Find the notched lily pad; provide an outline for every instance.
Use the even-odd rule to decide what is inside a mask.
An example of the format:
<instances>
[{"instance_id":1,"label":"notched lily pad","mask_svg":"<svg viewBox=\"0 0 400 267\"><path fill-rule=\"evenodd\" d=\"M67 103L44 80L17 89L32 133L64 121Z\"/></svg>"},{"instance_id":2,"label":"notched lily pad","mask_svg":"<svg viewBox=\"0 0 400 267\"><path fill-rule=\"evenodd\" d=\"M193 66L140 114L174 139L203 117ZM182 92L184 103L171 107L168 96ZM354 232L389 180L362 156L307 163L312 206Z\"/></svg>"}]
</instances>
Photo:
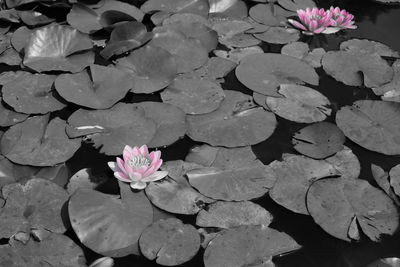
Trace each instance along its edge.
<instances>
[{"instance_id":1,"label":"notched lily pad","mask_svg":"<svg viewBox=\"0 0 400 267\"><path fill-rule=\"evenodd\" d=\"M299 42L294 42L286 45L282 47L281 52L282 54L294 57L299 59L309 64L315 68L317 68L321 67L321 62L322 58L326 52L323 48L316 48L311 51L307 43Z\"/></svg>"},{"instance_id":2,"label":"notched lily pad","mask_svg":"<svg viewBox=\"0 0 400 267\"><path fill-rule=\"evenodd\" d=\"M156 259L156 262L161 265L168 266L173 266L182 264L188 261L196 255L200 247L200 237L196 229L191 224L184 224L178 219L171 218L166 220L160 220L154 223L144 230L140 238L139 243L140 249L144 256L150 260Z\"/></svg>"}]
</instances>

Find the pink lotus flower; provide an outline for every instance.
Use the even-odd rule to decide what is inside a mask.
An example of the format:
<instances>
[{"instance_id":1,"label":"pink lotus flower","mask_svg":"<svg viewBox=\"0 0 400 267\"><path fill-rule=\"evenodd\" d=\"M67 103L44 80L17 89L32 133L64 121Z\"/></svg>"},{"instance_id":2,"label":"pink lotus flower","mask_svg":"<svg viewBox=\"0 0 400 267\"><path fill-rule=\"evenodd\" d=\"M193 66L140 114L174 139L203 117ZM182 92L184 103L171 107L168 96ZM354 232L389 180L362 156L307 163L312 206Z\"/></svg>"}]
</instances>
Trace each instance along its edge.
<instances>
[{"instance_id":1,"label":"pink lotus flower","mask_svg":"<svg viewBox=\"0 0 400 267\"><path fill-rule=\"evenodd\" d=\"M346 29L356 29L357 27L356 25L352 25L354 24L353 18L355 17L353 15L349 13L345 10L340 10L339 6L335 8L331 6L329 11L332 15L331 24L332 27L336 27L341 29L345 28Z\"/></svg>"},{"instance_id":2,"label":"pink lotus flower","mask_svg":"<svg viewBox=\"0 0 400 267\"><path fill-rule=\"evenodd\" d=\"M145 183L159 180L167 176L168 172L166 171L157 171L162 164L161 153L160 151L154 151L149 154L148 149L146 145L141 146L140 148L136 146L132 148L130 146L126 145L123 151L123 160L117 156L116 162L108 162L108 166L114 171L114 176L119 180L123 182L129 182L131 187L134 189L143 189L148 185Z\"/></svg>"},{"instance_id":3,"label":"pink lotus flower","mask_svg":"<svg viewBox=\"0 0 400 267\"><path fill-rule=\"evenodd\" d=\"M307 8L306 10L298 9L297 13L301 23L297 21L291 19L287 20L295 27L302 30L304 34L309 35L318 34L322 32L331 25L331 19L332 15L331 12L323 10L325 9L312 8L314 9Z\"/></svg>"}]
</instances>

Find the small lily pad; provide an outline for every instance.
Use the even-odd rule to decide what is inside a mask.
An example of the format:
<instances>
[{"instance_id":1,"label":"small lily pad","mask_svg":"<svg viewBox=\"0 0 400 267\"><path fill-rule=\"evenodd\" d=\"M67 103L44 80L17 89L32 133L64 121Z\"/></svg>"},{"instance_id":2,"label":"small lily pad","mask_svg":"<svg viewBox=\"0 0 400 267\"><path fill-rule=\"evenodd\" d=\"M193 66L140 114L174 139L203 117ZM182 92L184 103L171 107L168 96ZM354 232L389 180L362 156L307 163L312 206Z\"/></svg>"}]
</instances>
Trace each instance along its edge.
<instances>
[{"instance_id":1,"label":"small lily pad","mask_svg":"<svg viewBox=\"0 0 400 267\"><path fill-rule=\"evenodd\" d=\"M178 219L171 218L166 220L160 220L154 223L144 230L140 238L139 243L141 251L145 257L151 260L155 259L158 264L166 266L173 266L182 264L188 261L196 255L200 247L200 237L196 229L191 224L184 224Z\"/></svg>"}]
</instances>

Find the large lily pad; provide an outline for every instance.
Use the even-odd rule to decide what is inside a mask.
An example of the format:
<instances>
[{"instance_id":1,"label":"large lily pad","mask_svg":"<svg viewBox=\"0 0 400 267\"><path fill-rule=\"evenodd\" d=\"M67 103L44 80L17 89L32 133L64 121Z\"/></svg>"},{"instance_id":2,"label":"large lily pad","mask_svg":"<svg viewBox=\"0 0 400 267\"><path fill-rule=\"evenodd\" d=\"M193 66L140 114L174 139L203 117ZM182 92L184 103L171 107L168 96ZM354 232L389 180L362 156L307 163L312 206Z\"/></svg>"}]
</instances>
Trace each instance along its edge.
<instances>
[{"instance_id":1,"label":"large lily pad","mask_svg":"<svg viewBox=\"0 0 400 267\"><path fill-rule=\"evenodd\" d=\"M11 126L18 123L23 121L27 119L29 115L28 114L18 113L4 105L4 104L1 97L0 100L0 126L2 127L6 127Z\"/></svg>"},{"instance_id":2,"label":"large lily pad","mask_svg":"<svg viewBox=\"0 0 400 267\"><path fill-rule=\"evenodd\" d=\"M226 0L222 1L218 0L209 0L210 4L209 14L211 19L241 19L246 18L248 13L247 6L245 2L241 0Z\"/></svg>"},{"instance_id":3,"label":"large lily pad","mask_svg":"<svg viewBox=\"0 0 400 267\"><path fill-rule=\"evenodd\" d=\"M126 71L131 74L133 90L134 93L152 93L162 89L170 84L177 74L177 63L173 55L164 49L162 48L148 45L133 51L128 57L117 59L117 67Z\"/></svg>"},{"instance_id":4,"label":"large lily pad","mask_svg":"<svg viewBox=\"0 0 400 267\"><path fill-rule=\"evenodd\" d=\"M88 36L68 26L63 26L56 24L42 27L33 31L27 44L25 47L24 65L39 72L57 70L61 71L78 72L94 62L94 55L92 51L84 52L85 51L92 48L92 43Z\"/></svg>"},{"instance_id":5,"label":"large lily pad","mask_svg":"<svg viewBox=\"0 0 400 267\"><path fill-rule=\"evenodd\" d=\"M299 249L301 246L294 241L291 237L284 233L264 226L242 226L227 230L218 235L212 240L210 242L204 253L204 263L206 267L218 267L227 266L231 267L254 266L265 266L264 264L269 261L272 257Z\"/></svg>"},{"instance_id":6,"label":"large lily pad","mask_svg":"<svg viewBox=\"0 0 400 267\"><path fill-rule=\"evenodd\" d=\"M275 181L274 175L261 161L257 160L250 147L229 149L220 147L211 166L195 169L187 172L187 176L191 185L196 188L199 192L208 197L218 200L235 201L248 200L260 197L267 193ZM207 154L209 150L205 147Z\"/></svg>"},{"instance_id":7,"label":"large lily pad","mask_svg":"<svg viewBox=\"0 0 400 267\"><path fill-rule=\"evenodd\" d=\"M188 171L201 167L203 166L195 163L190 163L178 160L179 161L168 161L163 165L162 169L168 171L168 177L156 183L150 183L146 188L146 194L152 203L158 207L169 212L181 214L196 214L207 203L213 202L213 200L206 197L197 192L188 182L185 176Z\"/></svg>"},{"instance_id":8,"label":"large lily pad","mask_svg":"<svg viewBox=\"0 0 400 267\"><path fill-rule=\"evenodd\" d=\"M121 257L133 253L138 255L138 240L143 230L152 223L153 217L153 210L150 203L142 191L138 192L132 192L129 185L119 182L120 188L121 199L89 189L78 189L71 197L68 207L69 214L72 226L80 241L86 246L96 252L103 255L115 257Z\"/></svg>"},{"instance_id":9,"label":"large lily pad","mask_svg":"<svg viewBox=\"0 0 400 267\"><path fill-rule=\"evenodd\" d=\"M284 156L282 161L275 161L270 164L269 167L273 174L276 180L275 184L269 192L270 197L276 202L286 208L294 212L304 214L308 214L306 203L306 197L307 191L311 184L318 179L334 175L340 174L333 165L326 161L312 159L302 156L289 154Z\"/></svg>"},{"instance_id":10,"label":"large lily pad","mask_svg":"<svg viewBox=\"0 0 400 267\"><path fill-rule=\"evenodd\" d=\"M359 100L354 103L353 106L346 106L341 108L336 115L336 123L346 136L356 143L367 149L389 155L396 155L400 154L400 104L392 102L365 100Z\"/></svg>"},{"instance_id":11,"label":"large lily pad","mask_svg":"<svg viewBox=\"0 0 400 267\"><path fill-rule=\"evenodd\" d=\"M66 226L63 221L61 214L61 209L68 199L68 193L62 188L52 182L41 179L31 179L24 186L18 183L7 185L2 188L2 195L6 202L4 206L0 209L0 220L2 224L0 231L0 238L9 238L18 233L22 233L29 237L32 230L49 231L62 234L66 231Z\"/></svg>"},{"instance_id":12,"label":"large lily pad","mask_svg":"<svg viewBox=\"0 0 400 267\"><path fill-rule=\"evenodd\" d=\"M329 99L317 91L308 87L288 84L285 84L280 86L278 93L281 94L281 97L276 97L268 96L266 99L267 106L276 114L286 119L293 121L304 123L309 123L323 121L331 114L331 110L328 106L330 105Z\"/></svg>"},{"instance_id":13,"label":"large lily pad","mask_svg":"<svg viewBox=\"0 0 400 267\"><path fill-rule=\"evenodd\" d=\"M373 241L379 241L381 235L386 234L391 235L396 231L399 224L399 215L396 207L391 199L382 191L370 185L367 181L359 179L332 178L319 180L312 184L307 195L307 204L308 210L315 222L321 226L328 233L338 238L346 241L357 240L359 236L352 233L361 231Z\"/></svg>"},{"instance_id":14,"label":"large lily pad","mask_svg":"<svg viewBox=\"0 0 400 267\"><path fill-rule=\"evenodd\" d=\"M209 113L217 109L225 96L224 92L218 83L205 79L191 78L193 79L177 78L161 93L161 97L164 103L168 103L178 107L188 114L202 114Z\"/></svg>"},{"instance_id":15,"label":"large lily pad","mask_svg":"<svg viewBox=\"0 0 400 267\"><path fill-rule=\"evenodd\" d=\"M15 267L42 266L70 266L83 267L87 266L83 250L68 237L60 234L50 234L46 239L39 242L37 242L31 239L25 245L21 242L14 242L10 245L0 245L0 266Z\"/></svg>"},{"instance_id":16,"label":"large lily pad","mask_svg":"<svg viewBox=\"0 0 400 267\"><path fill-rule=\"evenodd\" d=\"M132 104L119 103L107 110L98 110L92 111L80 109L73 113L68 119L68 123L67 132L70 137L74 137L87 135L93 141L96 148L101 147L100 152L110 155L120 155L126 145L135 146L139 146L146 144L152 140L156 132L156 124L152 119L146 118L144 110L141 108Z\"/></svg>"},{"instance_id":17,"label":"large lily pad","mask_svg":"<svg viewBox=\"0 0 400 267\"><path fill-rule=\"evenodd\" d=\"M95 109L106 109L112 106L125 96L132 86L130 79L128 74L118 69L112 67L108 67L92 64L89 70L74 74L63 74L57 77L55 81L55 86L58 93L65 99L70 102L83 106Z\"/></svg>"},{"instance_id":18,"label":"large lily pad","mask_svg":"<svg viewBox=\"0 0 400 267\"><path fill-rule=\"evenodd\" d=\"M276 125L276 119L273 113L266 111L262 108L255 105L252 100L252 97L236 91L224 90L225 98L218 109L210 113L201 115L188 115L187 118L189 125L188 135L195 141L201 141L216 146L220 146L233 147L251 145L261 142L268 138L274 132Z\"/></svg>"},{"instance_id":19,"label":"large lily pad","mask_svg":"<svg viewBox=\"0 0 400 267\"><path fill-rule=\"evenodd\" d=\"M178 219L173 218L165 220L160 220L154 223L144 230L140 238L139 243L141 251L145 257L151 260L156 259L156 263L166 266L173 266L182 264L188 261L196 255L200 247L200 236L195 228L189 224L184 224Z\"/></svg>"},{"instance_id":20,"label":"large lily pad","mask_svg":"<svg viewBox=\"0 0 400 267\"><path fill-rule=\"evenodd\" d=\"M352 50L357 51L363 53L370 53L368 54L376 53L381 56L388 57L398 57L400 56L398 52L392 49L386 45L375 41L364 39L351 39L346 41L345 41L340 44L340 49L343 50L351 51Z\"/></svg>"},{"instance_id":21,"label":"large lily pad","mask_svg":"<svg viewBox=\"0 0 400 267\"><path fill-rule=\"evenodd\" d=\"M345 137L343 133L335 124L327 122L320 122L303 128L293 136L292 142L296 150L306 156L313 158L319 159L327 157L343 149L343 144L345 141Z\"/></svg>"},{"instance_id":22,"label":"large lily pad","mask_svg":"<svg viewBox=\"0 0 400 267\"><path fill-rule=\"evenodd\" d=\"M213 203L205 209L201 210L198 214L196 220L197 226L206 227L233 228L238 226L245 225L259 225L268 226L271 222L273 218L271 214L266 210L260 206L249 201L237 202L227 202L220 201Z\"/></svg>"},{"instance_id":23,"label":"large lily pad","mask_svg":"<svg viewBox=\"0 0 400 267\"><path fill-rule=\"evenodd\" d=\"M34 74L27 73L18 78L5 84L2 89L3 99L7 104L14 108L17 112L29 114L43 114L64 108L66 105L58 100L54 95L54 91L52 86L56 78L56 75Z\"/></svg>"},{"instance_id":24,"label":"large lily pad","mask_svg":"<svg viewBox=\"0 0 400 267\"><path fill-rule=\"evenodd\" d=\"M261 54L249 55L242 59L239 65L236 69L236 75L240 82L250 89L259 93L266 95L277 96L277 91L280 84L301 84L305 82L314 85L318 85L319 81L318 75L312 67L306 63L292 57L276 54L267 53Z\"/></svg>"},{"instance_id":25,"label":"large lily pad","mask_svg":"<svg viewBox=\"0 0 400 267\"><path fill-rule=\"evenodd\" d=\"M0 145L2 154L15 163L37 166L51 166L65 161L72 157L81 145L81 139L69 139L65 132L66 122L58 118L54 118L49 123L49 115L43 116L36 116L28 118L26 121L15 125L8 129L2 137Z\"/></svg>"},{"instance_id":26,"label":"large lily pad","mask_svg":"<svg viewBox=\"0 0 400 267\"><path fill-rule=\"evenodd\" d=\"M265 42L275 44L285 44L290 43L296 41L300 38L300 34L298 30L292 28L276 27L269 27L266 31L262 33L258 33L254 34L255 37Z\"/></svg>"}]
</instances>

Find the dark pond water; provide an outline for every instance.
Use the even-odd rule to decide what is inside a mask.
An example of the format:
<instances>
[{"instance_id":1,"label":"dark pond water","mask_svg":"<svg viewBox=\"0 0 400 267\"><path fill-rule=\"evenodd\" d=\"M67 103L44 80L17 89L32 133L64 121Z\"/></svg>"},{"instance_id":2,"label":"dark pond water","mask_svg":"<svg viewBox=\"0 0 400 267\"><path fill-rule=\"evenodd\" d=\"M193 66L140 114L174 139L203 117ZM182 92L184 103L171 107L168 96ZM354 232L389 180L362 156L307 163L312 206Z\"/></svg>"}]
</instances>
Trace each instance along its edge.
<instances>
[{"instance_id":1,"label":"dark pond water","mask_svg":"<svg viewBox=\"0 0 400 267\"><path fill-rule=\"evenodd\" d=\"M301 250L273 259L277 266L288 267L296 266L321 267L354 267L363 266L376 259L384 257L400 256L400 233L383 239L381 243L374 243L365 238L360 242L351 244L331 237L315 224L310 216L305 216L293 213L278 205L268 197L264 197L256 201L274 215L274 220L271 227L287 233L303 246ZM302 41L309 43L311 47L322 47L326 50L337 50L341 42L353 38L365 38L381 42L400 52L400 7L382 5L367 1L327 1L316 1L319 7L327 8L332 5L344 8L354 15L358 29L344 32L330 36L303 37ZM273 135L267 140L252 147L255 154L265 165L281 157L282 153L296 153L292 147L291 140L294 133L306 125L283 120L278 118L278 126ZM315 88L329 98L335 110L345 105L350 105L357 99L378 99L369 88L348 87L328 76L319 68L318 73L320 77L320 85ZM348 140L345 145L350 147L360 160L362 169L360 177L367 180L376 185L371 176L370 167L372 162L387 170L400 163L400 157L387 156L369 151ZM90 145L86 143L67 164L72 174L83 168L92 168L95 173L106 171L112 175L107 169L107 162L114 158L102 156ZM197 144L186 137L166 148L161 148L164 161L184 159L190 148ZM129 256L116 260L115 267L134 266L159 266L141 257ZM237 90L251 95L252 92L239 83L233 72L226 77L226 82L222 85L224 89ZM129 96L123 101L130 102L139 102L144 100L161 101L159 94L139 96L133 99ZM111 179L110 183L103 186L100 190L107 193L117 193L118 189L116 179ZM195 258L182 266L198 267L203 266L202 250ZM263 48L265 52L279 52L281 46L264 44ZM88 263L101 256L85 249ZM75 108L56 114L66 118ZM194 216L186 217L178 216L185 222L194 222ZM77 240L70 229L67 234ZM331 116L327 121L333 121L335 116Z\"/></svg>"}]
</instances>

